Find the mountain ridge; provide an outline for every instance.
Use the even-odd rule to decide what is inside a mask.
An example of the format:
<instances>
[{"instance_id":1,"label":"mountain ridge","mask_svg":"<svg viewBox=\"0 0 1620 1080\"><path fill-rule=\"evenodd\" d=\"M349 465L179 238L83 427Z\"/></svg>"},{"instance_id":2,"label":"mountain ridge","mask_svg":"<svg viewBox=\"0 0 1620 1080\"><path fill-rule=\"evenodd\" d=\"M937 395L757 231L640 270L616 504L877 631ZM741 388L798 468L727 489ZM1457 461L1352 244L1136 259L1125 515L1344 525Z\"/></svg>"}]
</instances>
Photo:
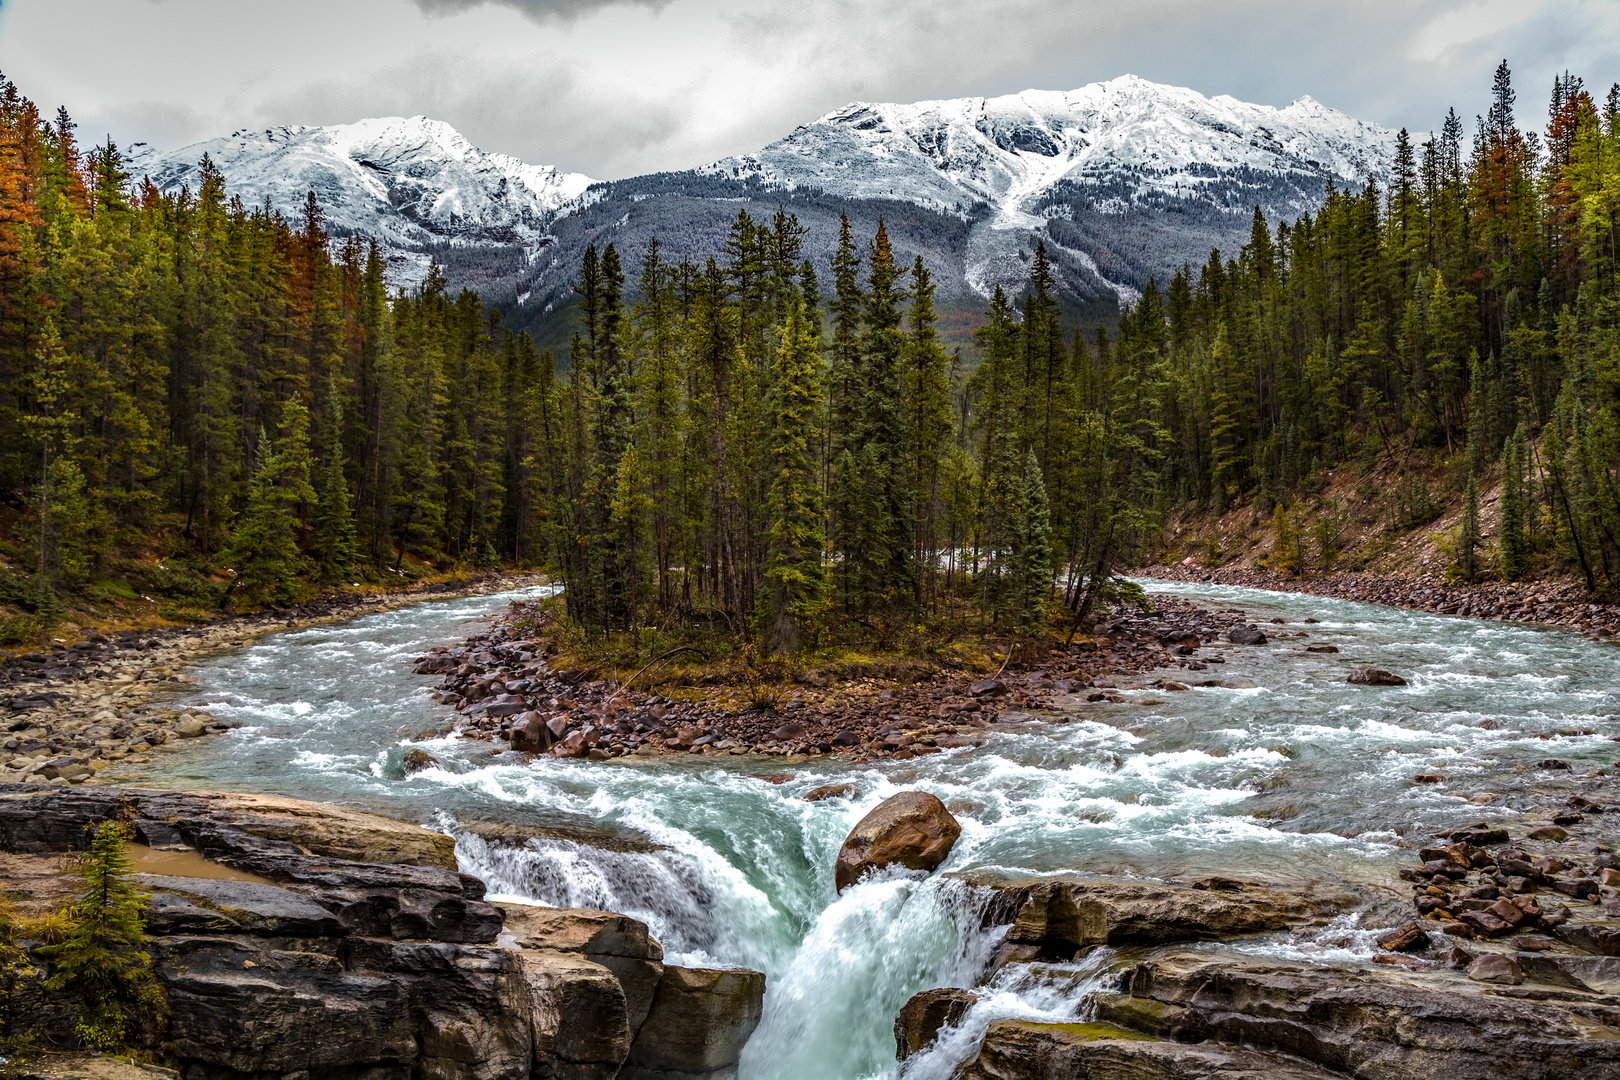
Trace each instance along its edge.
<instances>
[{"instance_id":1,"label":"mountain ridge","mask_svg":"<svg viewBox=\"0 0 1620 1080\"><path fill-rule=\"evenodd\" d=\"M141 145L131 150L130 163L166 190L197 181L200 154L207 153L243 198L295 213L308 189L317 192L333 236L367 235L385 247L391 280L404 287L419 285L432 259L444 265L453 285L470 285L532 323L570 304L572 272L586 244L612 242L629 253L657 234L671 256L708 249L741 208L766 215L780 205L801 216L809 258L829 253L839 218L847 214L869 232L879 218L906 219L889 231L902 257L923 256L946 304L978 305L998 287L1021 290L1034 243L1046 243L1065 291L1078 312L1131 304L1148 281L1245 238L1256 205L1275 222L1316 209L1329 183L1356 184L1388 172L1395 135L1304 96L1280 108L1124 76L1070 90L892 103L850 102L756 151L686 170L603 181L478 150L450 125L424 117L371 119L326 127L291 126L234 134L165 153Z\"/></svg>"}]
</instances>

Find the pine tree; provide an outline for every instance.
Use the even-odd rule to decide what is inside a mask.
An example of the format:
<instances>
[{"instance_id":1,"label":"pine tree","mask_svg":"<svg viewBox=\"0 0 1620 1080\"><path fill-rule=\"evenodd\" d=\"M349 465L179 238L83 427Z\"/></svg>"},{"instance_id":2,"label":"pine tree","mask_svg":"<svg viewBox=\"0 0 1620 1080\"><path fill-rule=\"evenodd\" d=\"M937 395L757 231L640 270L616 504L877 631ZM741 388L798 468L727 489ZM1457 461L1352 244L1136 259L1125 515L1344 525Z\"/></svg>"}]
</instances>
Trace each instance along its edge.
<instances>
[{"instance_id":1,"label":"pine tree","mask_svg":"<svg viewBox=\"0 0 1620 1080\"><path fill-rule=\"evenodd\" d=\"M86 1005L75 1029L80 1042L103 1052L122 1047L130 1033L130 1020L163 1020L166 1008L161 991L153 979L143 923L144 896L132 881L132 865L124 850L130 834L127 825L105 820L94 828L90 848L79 863L85 887L68 911L71 928L61 942L43 946L37 951L52 967L45 986L52 990L72 989Z\"/></svg>"},{"instance_id":2,"label":"pine tree","mask_svg":"<svg viewBox=\"0 0 1620 1080\"><path fill-rule=\"evenodd\" d=\"M1466 481L1464 508L1458 544L1457 573L1463 582L1472 584L1478 579L1478 568L1477 553L1481 540L1479 517L1479 503L1477 481L1471 472Z\"/></svg>"},{"instance_id":3,"label":"pine tree","mask_svg":"<svg viewBox=\"0 0 1620 1080\"><path fill-rule=\"evenodd\" d=\"M824 606L826 586L822 566L823 540L821 530L822 509L816 455L820 443L819 420L825 400L818 356L802 301L794 297L776 349L770 407L773 428L770 443L770 484L766 510L770 535L763 578L763 634L768 651L778 654L796 654L813 632L813 626Z\"/></svg>"},{"instance_id":4,"label":"pine tree","mask_svg":"<svg viewBox=\"0 0 1620 1080\"><path fill-rule=\"evenodd\" d=\"M1503 456L1502 491L1500 498L1499 550L1502 576L1505 581L1516 581L1527 571L1530 555L1527 531L1527 515L1524 473L1526 450L1522 425L1510 436Z\"/></svg>"},{"instance_id":5,"label":"pine tree","mask_svg":"<svg viewBox=\"0 0 1620 1080\"><path fill-rule=\"evenodd\" d=\"M235 577L231 586L253 601L279 602L294 598L300 592L299 581L305 569L296 536L296 508L316 501L308 476L307 413L297 402L288 402L289 430L282 447L273 450L269 437L260 429L255 465L246 508L229 551L222 557L235 561Z\"/></svg>"},{"instance_id":6,"label":"pine tree","mask_svg":"<svg viewBox=\"0 0 1620 1080\"><path fill-rule=\"evenodd\" d=\"M320 558L323 578L329 581L345 581L352 573L352 567L358 556L356 527L344 465L344 454L341 437L341 406L334 391L329 390L329 398L333 403L328 428L315 523L315 546Z\"/></svg>"},{"instance_id":7,"label":"pine tree","mask_svg":"<svg viewBox=\"0 0 1620 1080\"><path fill-rule=\"evenodd\" d=\"M1047 602L1053 590L1051 530L1048 497L1035 451L1031 450L1026 453L1022 478L1018 486L1009 532L1008 573L1010 588L1009 613L1019 628L1031 633L1039 632L1044 626Z\"/></svg>"}]
</instances>

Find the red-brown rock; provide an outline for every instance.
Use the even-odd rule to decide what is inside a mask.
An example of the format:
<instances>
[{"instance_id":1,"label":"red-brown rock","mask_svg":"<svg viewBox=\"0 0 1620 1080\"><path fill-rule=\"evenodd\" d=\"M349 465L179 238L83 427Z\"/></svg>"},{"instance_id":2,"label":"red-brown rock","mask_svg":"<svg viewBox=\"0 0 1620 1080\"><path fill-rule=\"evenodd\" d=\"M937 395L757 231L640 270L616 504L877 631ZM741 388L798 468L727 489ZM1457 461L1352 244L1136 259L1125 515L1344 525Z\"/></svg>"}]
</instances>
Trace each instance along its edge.
<instances>
[{"instance_id":1,"label":"red-brown rock","mask_svg":"<svg viewBox=\"0 0 1620 1080\"><path fill-rule=\"evenodd\" d=\"M909 791L894 796L877 806L851 830L839 852L835 875L837 891L841 892L869 871L897 864L915 870L931 871L944 862L961 831L961 827L939 799L925 792Z\"/></svg>"}]
</instances>

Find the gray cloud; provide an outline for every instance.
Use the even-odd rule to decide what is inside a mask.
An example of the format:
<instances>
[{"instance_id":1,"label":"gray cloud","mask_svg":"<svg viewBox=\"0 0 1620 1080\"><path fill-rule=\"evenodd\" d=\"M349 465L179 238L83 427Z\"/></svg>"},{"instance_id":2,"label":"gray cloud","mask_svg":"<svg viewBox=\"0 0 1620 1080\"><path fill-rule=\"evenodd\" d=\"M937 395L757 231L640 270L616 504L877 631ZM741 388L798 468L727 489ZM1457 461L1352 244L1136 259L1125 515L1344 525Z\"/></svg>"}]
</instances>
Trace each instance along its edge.
<instances>
[{"instance_id":1,"label":"gray cloud","mask_svg":"<svg viewBox=\"0 0 1620 1080\"><path fill-rule=\"evenodd\" d=\"M509 8L537 22L560 21L567 22L613 6L632 5L660 11L674 0L411 0L415 5L428 15L439 16L455 15L471 9L488 5Z\"/></svg>"},{"instance_id":2,"label":"gray cloud","mask_svg":"<svg viewBox=\"0 0 1620 1080\"><path fill-rule=\"evenodd\" d=\"M1611 0L929 0L342 0L282 0L281 20L323 29L296 51L262 30L262 11L248 0L175 0L134 6L126 0L0 0L0 67L47 108L64 101L90 131L170 145L253 125L348 122L365 116L425 113L453 124L481 147L604 177L680 168L757 148L851 99L904 101L1074 87L1125 73L1278 106L1306 94L1354 116L1420 132L1435 128L1451 105L1467 118L1487 108L1492 70L1504 55L1513 64L1523 124L1540 126L1553 76L1567 68L1603 87L1620 71L1620 5Z\"/></svg>"}]
</instances>

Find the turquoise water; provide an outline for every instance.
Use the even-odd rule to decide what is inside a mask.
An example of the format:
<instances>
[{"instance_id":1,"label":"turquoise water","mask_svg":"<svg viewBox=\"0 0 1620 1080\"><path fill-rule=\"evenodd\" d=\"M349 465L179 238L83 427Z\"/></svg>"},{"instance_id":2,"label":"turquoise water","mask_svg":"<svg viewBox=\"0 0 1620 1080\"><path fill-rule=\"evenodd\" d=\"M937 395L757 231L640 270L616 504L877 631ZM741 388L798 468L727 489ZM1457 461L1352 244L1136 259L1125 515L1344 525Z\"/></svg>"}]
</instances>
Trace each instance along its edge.
<instances>
[{"instance_id":1,"label":"turquoise water","mask_svg":"<svg viewBox=\"0 0 1620 1080\"><path fill-rule=\"evenodd\" d=\"M473 632L517 594L430 602L341 624L283 633L198 664L186 700L244 725L225 736L185 743L140 774L150 784L273 792L356 805L432 824L456 836L463 867L484 877L494 895L622 911L645 920L676 963L749 965L769 975L765 1018L744 1055L743 1075L751 1080L835 1080L894 1075L892 1018L910 994L928 986L971 983L998 937L980 929L980 899L948 877L873 879L834 897L832 863L847 829L882 798L915 787L938 794L964 828L945 869L1038 873L1069 869L1162 876L1214 874L1273 881L1320 879L1389 886L1400 851L1440 828L1540 811L1603 781L1589 776L1620 753L1620 649L1565 633L1423 614L1310 596L1169 583L1147 584L1216 608L1241 607L1274 637L1268 646L1200 650L1227 660L1200 672L1159 672L1182 681L1216 678L1235 685L1168 693L1119 679L1127 704L1064 702L1048 722L995 731L983 747L861 768L833 758L785 766L777 758L679 758L601 763L519 759L493 744L440 736L409 744L411 735L443 729L453 714L425 695L435 678L410 674L412 657ZM461 826L478 821L541 826L582 824L646 836L658 851L606 851L559 839L491 850ZM1008 982L975 1015L1068 1015L1078 990ZM1264 942L1272 951L1366 955L1366 935L1346 924L1316 942ZM1349 687L1344 676L1361 663L1390 668L1411 680L1401 688ZM421 745L442 763L404 780L396 767L404 745ZM855 785L857 799L803 802L808 789L837 780ZM908 1079L949 1075L949 1047L908 1067ZM1546 757L1570 762L1567 773L1534 769ZM751 774L785 771L794 778L776 785ZM1336 644L1339 654L1305 653L1306 644ZM1442 774L1441 784L1413 784L1417 773Z\"/></svg>"}]
</instances>

